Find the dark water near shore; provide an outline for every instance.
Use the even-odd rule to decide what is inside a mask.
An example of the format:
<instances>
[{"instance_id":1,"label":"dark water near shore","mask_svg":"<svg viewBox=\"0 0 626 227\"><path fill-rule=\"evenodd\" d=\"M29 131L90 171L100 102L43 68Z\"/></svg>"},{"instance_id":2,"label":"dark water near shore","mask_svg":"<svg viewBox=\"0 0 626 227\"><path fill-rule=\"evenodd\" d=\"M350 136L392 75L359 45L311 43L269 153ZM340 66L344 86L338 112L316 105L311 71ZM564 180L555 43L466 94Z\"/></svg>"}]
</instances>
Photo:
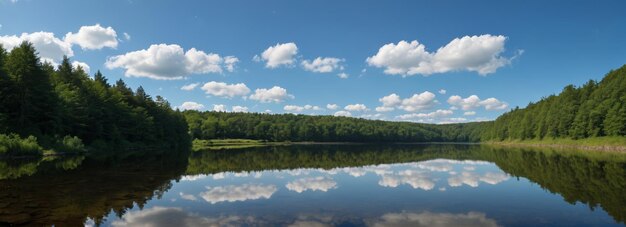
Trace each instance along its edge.
<instances>
[{"instance_id":1,"label":"dark water near shore","mask_svg":"<svg viewBox=\"0 0 626 227\"><path fill-rule=\"evenodd\" d=\"M0 160L0 225L113 226L331 226L623 226L626 219L626 155L618 154L493 147L477 145L303 145L195 152L170 152L155 156L49 158L45 160Z\"/></svg>"}]
</instances>

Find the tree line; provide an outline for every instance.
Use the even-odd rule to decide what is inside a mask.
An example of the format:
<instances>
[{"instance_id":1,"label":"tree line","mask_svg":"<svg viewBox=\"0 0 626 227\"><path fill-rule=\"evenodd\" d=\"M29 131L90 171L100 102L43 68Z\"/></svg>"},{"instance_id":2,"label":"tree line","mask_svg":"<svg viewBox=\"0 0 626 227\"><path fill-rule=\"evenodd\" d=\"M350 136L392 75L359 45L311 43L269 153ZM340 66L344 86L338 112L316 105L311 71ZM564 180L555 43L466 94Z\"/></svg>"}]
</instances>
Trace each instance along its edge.
<instances>
[{"instance_id":1,"label":"tree line","mask_svg":"<svg viewBox=\"0 0 626 227\"><path fill-rule=\"evenodd\" d=\"M531 103L525 108L516 108L500 116L491 124L486 124L481 136L483 140L533 139L556 138L582 139L591 137L614 136L626 136L626 131L626 65L611 71L599 82L591 80L579 87L572 85L566 86L559 95L551 95L535 103Z\"/></svg>"},{"instance_id":2,"label":"tree line","mask_svg":"<svg viewBox=\"0 0 626 227\"><path fill-rule=\"evenodd\" d=\"M189 146L186 122L182 113L173 110L165 99L159 96L153 99L140 87L133 91L121 79L112 84L98 70L91 79L80 66L73 68L69 58L64 57L61 63L56 67L49 63L42 63L32 43L24 42L8 52L0 46L0 110L0 134L9 134L0 144L6 146L14 145L19 149L20 138L34 139L42 148L50 149L78 143L87 145L94 148L113 149L138 145L145 145L172 148Z\"/></svg>"},{"instance_id":3,"label":"tree line","mask_svg":"<svg viewBox=\"0 0 626 227\"><path fill-rule=\"evenodd\" d=\"M242 113L235 113L208 111L204 112L190 110L184 112L188 125L191 137L195 139L212 139L241 138L274 141L307 141L330 142L448 142L477 141L481 138L479 130L484 123L476 123L441 125L401 122L393 122L377 120L370 120L347 117L298 115L290 114Z\"/></svg>"}]
</instances>

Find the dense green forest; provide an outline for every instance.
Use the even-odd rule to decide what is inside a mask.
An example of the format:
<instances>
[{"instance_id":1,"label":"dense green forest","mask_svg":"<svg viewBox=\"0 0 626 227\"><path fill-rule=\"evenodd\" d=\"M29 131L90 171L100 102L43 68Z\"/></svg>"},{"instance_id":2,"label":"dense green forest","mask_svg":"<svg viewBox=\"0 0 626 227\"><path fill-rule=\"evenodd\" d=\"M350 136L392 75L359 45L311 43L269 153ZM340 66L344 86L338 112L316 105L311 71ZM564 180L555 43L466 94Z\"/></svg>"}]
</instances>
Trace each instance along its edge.
<instances>
[{"instance_id":1,"label":"dense green forest","mask_svg":"<svg viewBox=\"0 0 626 227\"><path fill-rule=\"evenodd\" d=\"M73 68L68 58L64 58L57 68L48 63L41 63L36 51L31 43L25 42L8 52L0 46L0 108L0 155L29 152L40 154L42 150L53 150L63 152L82 150L86 147L111 150L146 145L166 148L189 147L189 141L183 113L172 110L169 103L158 95L154 100L140 87L133 91L121 80L116 81L114 85L109 84L104 76L98 71L91 79L81 67Z\"/></svg>"},{"instance_id":2,"label":"dense green forest","mask_svg":"<svg viewBox=\"0 0 626 227\"><path fill-rule=\"evenodd\" d=\"M531 103L524 109L517 108L498 117L493 124L486 124L482 134L482 140L531 139L556 138L564 138L579 139L591 137L614 136L626 136L626 65L616 70L612 70L599 82L591 80L580 87L567 85L559 95L551 95L535 103Z\"/></svg>"},{"instance_id":3,"label":"dense green forest","mask_svg":"<svg viewBox=\"0 0 626 227\"><path fill-rule=\"evenodd\" d=\"M344 141L361 142L465 142L561 138L581 139L591 137L614 136L626 136L626 66L607 74L601 82L591 80L579 88L568 84L559 95L552 95L536 103L531 103L525 108L516 108L502 115L494 121L472 123L437 125L360 119L345 117L296 115L289 114L237 113L184 111L192 138L199 139L240 138L274 141L313 141L336 142Z\"/></svg>"},{"instance_id":4,"label":"dense green forest","mask_svg":"<svg viewBox=\"0 0 626 227\"><path fill-rule=\"evenodd\" d=\"M485 123L475 123L440 125L403 122L394 122L362 119L347 117L298 115L290 114L239 113L186 111L184 113L188 123L191 136L195 139L206 139L241 138L274 141L302 141L341 142L345 141L356 142L447 142L478 141L480 137L480 130Z\"/></svg>"}]
</instances>

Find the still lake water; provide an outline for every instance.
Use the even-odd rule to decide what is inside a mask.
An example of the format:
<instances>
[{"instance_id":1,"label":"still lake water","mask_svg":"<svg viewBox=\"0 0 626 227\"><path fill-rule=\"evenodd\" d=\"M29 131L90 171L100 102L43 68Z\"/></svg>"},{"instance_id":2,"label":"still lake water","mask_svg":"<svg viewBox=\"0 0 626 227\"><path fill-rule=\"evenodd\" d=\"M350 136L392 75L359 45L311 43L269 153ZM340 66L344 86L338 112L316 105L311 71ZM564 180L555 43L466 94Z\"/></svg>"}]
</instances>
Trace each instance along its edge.
<instances>
[{"instance_id":1,"label":"still lake water","mask_svg":"<svg viewBox=\"0 0 626 227\"><path fill-rule=\"evenodd\" d=\"M360 226L623 226L626 219L626 154L616 154L493 147L477 145L304 145L179 153L152 157L75 157L66 159L9 161L0 159L0 224L75 226Z\"/></svg>"}]
</instances>

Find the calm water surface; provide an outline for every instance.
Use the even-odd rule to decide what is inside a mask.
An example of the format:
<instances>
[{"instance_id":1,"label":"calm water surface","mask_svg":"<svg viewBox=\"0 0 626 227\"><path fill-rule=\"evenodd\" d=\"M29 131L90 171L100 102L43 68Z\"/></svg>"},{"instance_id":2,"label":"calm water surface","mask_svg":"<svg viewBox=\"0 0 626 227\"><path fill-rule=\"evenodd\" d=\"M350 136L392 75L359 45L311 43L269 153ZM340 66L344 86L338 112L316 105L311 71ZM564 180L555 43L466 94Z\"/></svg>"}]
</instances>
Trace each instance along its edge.
<instances>
[{"instance_id":1,"label":"calm water surface","mask_svg":"<svg viewBox=\"0 0 626 227\"><path fill-rule=\"evenodd\" d=\"M0 161L0 222L19 225L96 226L325 226L623 226L626 216L626 157L622 155L489 147L476 145L306 145L195 152L155 157L76 157L68 159Z\"/></svg>"}]
</instances>

